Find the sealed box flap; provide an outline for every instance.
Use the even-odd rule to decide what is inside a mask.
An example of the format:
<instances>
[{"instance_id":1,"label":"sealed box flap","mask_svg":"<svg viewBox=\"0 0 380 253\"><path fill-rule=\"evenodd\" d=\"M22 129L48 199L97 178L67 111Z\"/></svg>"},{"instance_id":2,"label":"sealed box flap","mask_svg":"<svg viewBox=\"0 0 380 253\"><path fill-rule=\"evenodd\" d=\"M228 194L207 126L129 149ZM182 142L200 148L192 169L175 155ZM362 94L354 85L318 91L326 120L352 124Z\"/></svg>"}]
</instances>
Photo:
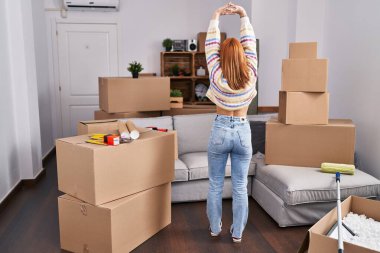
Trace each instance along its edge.
<instances>
[{"instance_id":1,"label":"sealed box flap","mask_svg":"<svg viewBox=\"0 0 380 253\"><path fill-rule=\"evenodd\" d=\"M351 210L352 212L361 215L359 214L364 214L368 217L380 222L380 201L373 200L369 199L367 199L355 196L352 196L352 201Z\"/></svg>"},{"instance_id":2,"label":"sealed box flap","mask_svg":"<svg viewBox=\"0 0 380 253\"><path fill-rule=\"evenodd\" d=\"M331 126L344 127L356 127L351 119L329 119L329 124L327 125L305 125L302 127L308 127L306 126L313 127L327 127ZM279 122L277 118L272 118L268 120L266 124L273 125L284 125L280 122Z\"/></svg>"},{"instance_id":3,"label":"sealed box flap","mask_svg":"<svg viewBox=\"0 0 380 253\"><path fill-rule=\"evenodd\" d=\"M344 127L355 127L355 126L352 120L350 119L330 119L329 121L329 125Z\"/></svg>"},{"instance_id":4,"label":"sealed box flap","mask_svg":"<svg viewBox=\"0 0 380 253\"><path fill-rule=\"evenodd\" d=\"M84 121L80 121L80 123L86 125L94 124L109 123L116 122L119 120L115 119L108 119L106 120L98 120Z\"/></svg>"}]
</instances>

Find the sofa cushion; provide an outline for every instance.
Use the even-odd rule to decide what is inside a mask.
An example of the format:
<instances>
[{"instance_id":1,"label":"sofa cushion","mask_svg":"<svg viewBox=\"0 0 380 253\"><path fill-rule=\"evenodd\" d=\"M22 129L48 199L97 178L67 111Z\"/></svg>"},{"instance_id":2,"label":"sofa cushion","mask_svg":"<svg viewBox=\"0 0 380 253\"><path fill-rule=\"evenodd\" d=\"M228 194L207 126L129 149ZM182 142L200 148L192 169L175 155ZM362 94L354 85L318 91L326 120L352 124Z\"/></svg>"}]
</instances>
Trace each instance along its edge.
<instances>
[{"instance_id":1,"label":"sofa cushion","mask_svg":"<svg viewBox=\"0 0 380 253\"><path fill-rule=\"evenodd\" d=\"M134 125L136 125L140 127L148 127L152 126L160 128L168 129L169 130L173 130L173 121L171 116L164 116L160 117L140 118L120 119L124 121L131 120L136 124Z\"/></svg>"},{"instance_id":2,"label":"sofa cushion","mask_svg":"<svg viewBox=\"0 0 380 253\"><path fill-rule=\"evenodd\" d=\"M188 181L189 179L189 171L186 165L180 159L176 159L175 162L175 177L174 182L184 181Z\"/></svg>"},{"instance_id":3,"label":"sofa cushion","mask_svg":"<svg viewBox=\"0 0 380 253\"><path fill-rule=\"evenodd\" d=\"M183 154L193 152L203 152L207 151L209 137L211 132L212 125L215 118L216 114L213 113L211 114L182 115L173 116L174 129L177 130L178 138L178 151L180 155Z\"/></svg>"},{"instance_id":4,"label":"sofa cushion","mask_svg":"<svg viewBox=\"0 0 380 253\"><path fill-rule=\"evenodd\" d=\"M186 165L189 169L189 180L193 180L204 179L208 178L208 159L207 152L192 152L194 153L189 153L181 155L180 158ZM231 175L231 161L230 156L227 161L226 168L226 177L230 177ZM254 175L255 169L255 163L252 159L251 162L248 173L250 176Z\"/></svg>"},{"instance_id":5,"label":"sofa cushion","mask_svg":"<svg viewBox=\"0 0 380 253\"><path fill-rule=\"evenodd\" d=\"M289 166L277 165L265 165L264 159L264 155L257 153L253 159L257 164L256 173L256 179L262 183L281 198L286 204L291 205L318 202L328 202L337 200L336 189L335 174L323 173L317 168ZM354 175L341 175L341 198L344 199L351 195L366 197L377 197L380 193L380 181L372 176L362 171L357 169Z\"/></svg>"}]
</instances>

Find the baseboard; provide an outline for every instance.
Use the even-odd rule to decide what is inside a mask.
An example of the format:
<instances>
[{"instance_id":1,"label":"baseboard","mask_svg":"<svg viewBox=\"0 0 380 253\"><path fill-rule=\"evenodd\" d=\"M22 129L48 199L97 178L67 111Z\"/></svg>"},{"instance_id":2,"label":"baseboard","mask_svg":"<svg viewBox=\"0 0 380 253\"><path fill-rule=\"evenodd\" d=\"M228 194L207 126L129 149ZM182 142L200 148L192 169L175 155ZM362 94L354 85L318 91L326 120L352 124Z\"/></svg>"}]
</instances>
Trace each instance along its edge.
<instances>
[{"instance_id":1,"label":"baseboard","mask_svg":"<svg viewBox=\"0 0 380 253\"><path fill-rule=\"evenodd\" d=\"M46 164L49 159L55 154L55 147L54 147L43 157L42 161L43 167L39 173L33 178L31 179L24 179L19 181L8 193L0 202L0 213L5 207L16 193L22 189L24 187L32 187L36 185L46 173Z\"/></svg>"},{"instance_id":2,"label":"baseboard","mask_svg":"<svg viewBox=\"0 0 380 253\"><path fill-rule=\"evenodd\" d=\"M30 187L32 187L36 185L46 173L46 171L45 167L41 169L41 170L34 178L30 179L25 179L21 180L23 186Z\"/></svg>"},{"instance_id":3,"label":"baseboard","mask_svg":"<svg viewBox=\"0 0 380 253\"><path fill-rule=\"evenodd\" d=\"M56 151L56 147L54 146L43 156L42 161L42 163L44 168L46 167L46 163L54 154L55 156Z\"/></svg>"},{"instance_id":4,"label":"baseboard","mask_svg":"<svg viewBox=\"0 0 380 253\"><path fill-rule=\"evenodd\" d=\"M258 108L258 112L261 113L278 113L279 109L279 107L277 106L259 106Z\"/></svg>"}]
</instances>

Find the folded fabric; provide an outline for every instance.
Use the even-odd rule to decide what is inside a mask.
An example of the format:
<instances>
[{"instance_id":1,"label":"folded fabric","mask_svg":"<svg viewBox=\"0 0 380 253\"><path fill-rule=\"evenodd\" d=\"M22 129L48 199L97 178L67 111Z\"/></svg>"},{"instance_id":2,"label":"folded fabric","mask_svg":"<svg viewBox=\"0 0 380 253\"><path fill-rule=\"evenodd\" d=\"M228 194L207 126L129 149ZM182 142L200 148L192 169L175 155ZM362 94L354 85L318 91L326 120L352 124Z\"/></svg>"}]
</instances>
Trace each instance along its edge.
<instances>
[{"instance_id":1,"label":"folded fabric","mask_svg":"<svg viewBox=\"0 0 380 253\"><path fill-rule=\"evenodd\" d=\"M322 163L321 166L321 171L327 173L334 173L339 172L343 174L346 174L353 175L355 171L355 167L354 165L346 164L328 163Z\"/></svg>"}]
</instances>

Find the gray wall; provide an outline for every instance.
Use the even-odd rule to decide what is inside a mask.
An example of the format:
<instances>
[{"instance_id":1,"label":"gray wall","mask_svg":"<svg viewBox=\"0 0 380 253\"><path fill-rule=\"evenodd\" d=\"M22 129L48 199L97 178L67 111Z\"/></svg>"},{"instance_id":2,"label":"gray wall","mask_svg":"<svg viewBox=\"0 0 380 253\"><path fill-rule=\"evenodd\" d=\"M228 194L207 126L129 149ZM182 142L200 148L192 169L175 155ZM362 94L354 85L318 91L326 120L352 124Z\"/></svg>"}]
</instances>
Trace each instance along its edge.
<instances>
[{"instance_id":1,"label":"gray wall","mask_svg":"<svg viewBox=\"0 0 380 253\"><path fill-rule=\"evenodd\" d=\"M336 0L334 1L327 1L326 18L325 20L324 53L329 59L329 89L331 93L330 102L331 117L346 118L352 118L357 126L357 152L358 152L362 169L380 178L380 118L379 116L380 100L380 17L379 13L380 7L380 1L376 0L357 1L353 0Z\"/></svg>"},{"instance_id":2,"label":"gray wall","mask_svg":"<svg viewBox=\"0 0 380 253\"><path fill-rule=\"evenodd\" d=\"M8 27L7 15L5 5L5 1L0 1L0 33L2 38L0 40L0 72L1 80L0 85L1 89L0 96L0 142L0 203L2 199L13 187L20 179L20 173L18 165L18 157L16 153L17 146L15 140L15 125L13 111L13 100L12 98L13 94L11 82L10 67L10 60L8 39L7 35L8 31L7 25Z\"/></svg>"},{"instance_id":3,"label":"gray wall","mask_svg":"<svg viewBox=\"0 0 380 253\"><path fill-rule=\"evenodd\" d=\"M50 97L49 75L48 56L48 41L46 28L46 23L44 7L44 0L32 0L32 8L33 26L36 69L38 88L38 98L41 133L41 141L42 155L46 155L54 145L53 137L52 112L51 105L52 101Z\"/></svg>"}]
</instances>

